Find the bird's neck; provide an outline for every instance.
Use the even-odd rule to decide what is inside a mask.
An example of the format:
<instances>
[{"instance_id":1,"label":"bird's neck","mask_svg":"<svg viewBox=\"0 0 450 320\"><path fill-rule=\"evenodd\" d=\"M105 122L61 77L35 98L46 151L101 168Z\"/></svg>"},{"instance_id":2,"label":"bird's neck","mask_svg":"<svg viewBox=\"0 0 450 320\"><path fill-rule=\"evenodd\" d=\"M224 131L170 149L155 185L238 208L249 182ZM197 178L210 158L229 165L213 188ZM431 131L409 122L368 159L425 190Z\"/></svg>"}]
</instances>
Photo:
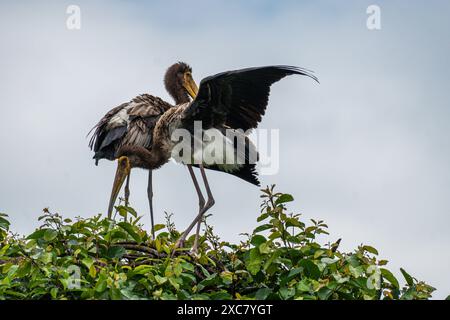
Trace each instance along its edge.
<instances>
[{"instance_id":1,"label":"bird's neck","mask_svg":"<svg viewBox=\"0 0 450 320\"><path fill-rule=\"evenodd\" d=\"M119 153L125 155L133 155L133 167L135 167L152 170L160 167L168 161L170 157L170 154L164 153L159 143L155 141L154 145L152 146L152 150L148 150L147 148L135 146L127 145L121 147Z\"/></svg>"},{"instance_id":2,"label":"bird's neck","mask_svg":"<svg viewBox=\"0 0 450 320\"><path fill-rule=\"evenodd\" d=\"M168 161L170 157L166 154L156 141L153 145L151 150L150 150L143 148L141 149L141 153L140 158L142 159L141 166L143 168L151 170L156 169L160 167Z\"/></svg>"},{"instance_id":3,"label":"bird's neck","mask_svg":"<svg viewBox=\"0 0 450 320\"><path fill-rule=\"evenodd\" d=\"M185 103L190 102L190 98L185 89L177 86L171 93L176 105L182 104Z\"/></svg>"}]
</instances>

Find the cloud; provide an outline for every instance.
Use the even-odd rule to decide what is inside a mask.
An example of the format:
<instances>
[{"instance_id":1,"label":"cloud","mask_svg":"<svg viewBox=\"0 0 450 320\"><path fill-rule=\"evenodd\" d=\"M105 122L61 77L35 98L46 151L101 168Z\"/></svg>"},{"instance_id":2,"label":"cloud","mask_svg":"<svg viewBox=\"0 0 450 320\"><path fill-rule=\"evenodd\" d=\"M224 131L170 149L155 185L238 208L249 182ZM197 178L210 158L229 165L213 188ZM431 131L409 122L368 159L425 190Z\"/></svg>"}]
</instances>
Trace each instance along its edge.
<instances>
[{"instance_id":1,"label":"cloud","mask_svg":"<svg viewBox=\"0 0 450 320\"><path fill-rule=\"evenodd\" d=\"M70 31L65 28L67 2L32 1L0 4L2 49L0 53L0 91L2 123L0 127L2 158L0 169L0 210L11 215L14 229L22 233L35 229L40 210L47 206L69 216L97 214L105 211L115 168L115 163L104 161L95 167L84 135L107 110L141 93L148 92L170 101L161 81L164 71L174 61L183 60L192 64L196 80L221 71L256 65L291 64L314 69L322 82L318 85L308 79L292 77L274 85L268 110L260 127L280 129L280 174L262 177L262 184L276 183L279 190L291 193L297 198L292 210L303 212L305 218L322 218L330 224L333 239L342 237L344 248L350 249L364 240L378 248L383 257L391 258L391 267L402 267L438 288L436 297L443 298L449 293L450 276L445 275L450 264L448 227L450 202L447 195L450 185L448 126L449 45L446 32L450 23L445 15L450 5L441 3L431 7L425 2L379 2L382 12L382 31L368 31L365 26L367 1L351 1L344 4L324 0L305 5L290 1L275 5L270 1L218 1L198 1L185 8L174 2L78 1L82 16L81 31ZM259 208L259 191L251 185L212 171L209 176L216 200L210 221L223 238L232 240L253 227ZM162 221L164 209L174 213L178 228L187 226L197 211L196 195L186 169L170 163L154 174L156 218ZM145 172L137 170L131 176L132 203L142 214L147 212ZM148 213L143 221L149 224Z\"/></svg>"}]
</instances>

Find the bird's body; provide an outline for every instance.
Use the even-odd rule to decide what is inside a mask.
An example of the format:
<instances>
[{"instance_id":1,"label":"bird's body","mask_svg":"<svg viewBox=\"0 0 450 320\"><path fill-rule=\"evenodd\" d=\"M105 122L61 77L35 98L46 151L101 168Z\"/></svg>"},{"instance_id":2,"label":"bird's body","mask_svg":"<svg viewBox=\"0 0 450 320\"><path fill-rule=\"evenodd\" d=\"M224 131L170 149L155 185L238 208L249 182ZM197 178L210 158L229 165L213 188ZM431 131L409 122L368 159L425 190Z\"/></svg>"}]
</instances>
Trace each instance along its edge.
<instances>
[{"instance_id":1,"label":"bird's body","mask_svg":"<svg viewBox=\"0 0 450 320\"><path fill-rule=\"evenodd\" d=\"M123 146L137 146L149 149L151 148L153 139L153 130L159 118L168 110L174 106L157 97L147 94L142 94L129 101L118 106L109 111L98 123L93 130L95 130L91 138L89 146L95 153L94 158L97 164L100 159L116 160L117 156L117 151Z\"/></svg>"}]
</instances>

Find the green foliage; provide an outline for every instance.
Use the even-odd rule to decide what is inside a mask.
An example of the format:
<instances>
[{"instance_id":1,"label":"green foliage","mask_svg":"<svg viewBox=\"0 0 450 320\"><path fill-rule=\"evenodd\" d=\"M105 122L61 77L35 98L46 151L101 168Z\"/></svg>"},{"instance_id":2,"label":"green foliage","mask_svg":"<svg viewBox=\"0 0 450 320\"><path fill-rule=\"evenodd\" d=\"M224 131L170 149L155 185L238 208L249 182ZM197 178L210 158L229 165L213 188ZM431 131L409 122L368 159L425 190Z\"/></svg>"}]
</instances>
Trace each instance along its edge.
<instances>
[{"instance_id":1,"label":"green foliage","mask_svg":"<svg viewBox=\"0 0 450 320\"><path fill-rule=\"evenodd\" d=\"M116 208L120 218L118 222L97 216L91 218L71 220L45 210L40 219L43 226L24 238L10 233L7 216L0 213L0 299L294 299L317 300L340 299L429 299L434 288L417 280L401 269L406 282L402 287L399 280L385 267L387 260L377 260L378 250L363 244L351 253L339 252L339 241L321 246L318 242L319 235L328 235L327 226L323 221L312 220L308 225L301 220L299 214L287 214L286 204L294 200L291 195L273 192L273 187L263 190L261 214L257 219L259 224L251 234L245 234L246 239L235 245L221 240L213 232L213 228L205 223L205 234L201 237L199 254L191 254L188 249L173 249L179 234L168 214L165 225L156 225L157 236L154 240L142 227L136 213L132 208L121 206ZM186 247L192 245L193 237L187 240Z\"/></svg>"}]
</instances>

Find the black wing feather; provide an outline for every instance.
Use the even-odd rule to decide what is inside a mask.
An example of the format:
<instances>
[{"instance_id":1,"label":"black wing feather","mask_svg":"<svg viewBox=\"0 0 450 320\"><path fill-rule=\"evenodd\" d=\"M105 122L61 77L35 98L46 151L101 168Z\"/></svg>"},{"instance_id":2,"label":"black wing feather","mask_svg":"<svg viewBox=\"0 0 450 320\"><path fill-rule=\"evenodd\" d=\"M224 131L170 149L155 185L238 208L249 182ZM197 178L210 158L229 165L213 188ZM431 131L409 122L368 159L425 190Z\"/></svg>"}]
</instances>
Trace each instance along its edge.
<instances>
[{"instance_id":1,"label":"black wing feather","mask_svg":"<svg viewBox=\"0 0 450 320\"><path fill-rule=\"evenodd\" d=\"M120 139L124 136L127 131L127 127L125 125L123 126L117 127L110 130L106 132L104 139L98 140L103 142L101 144L98 150L103 149L109 146L113 143Z\"/></svg>"},{"instance_id":2,"label":"black wing feather","mask_svg":"<svg viewBox=\"0 0 450 320\"><path fill-rule=\"evenodd\" d=\"M222 125L226 125L232 128L245 130L256 128L265 113L270 93L270 86L276 82L287 76L296 74L307 76L318 82L318 79L308 70L291 66L269 66L263 67L250 68L220 73L206 78L201 81L199 91L197 97L185 111L185 120L187 128L193 120L202 120L204 129Z\"/></svg>"}]
</instances>

